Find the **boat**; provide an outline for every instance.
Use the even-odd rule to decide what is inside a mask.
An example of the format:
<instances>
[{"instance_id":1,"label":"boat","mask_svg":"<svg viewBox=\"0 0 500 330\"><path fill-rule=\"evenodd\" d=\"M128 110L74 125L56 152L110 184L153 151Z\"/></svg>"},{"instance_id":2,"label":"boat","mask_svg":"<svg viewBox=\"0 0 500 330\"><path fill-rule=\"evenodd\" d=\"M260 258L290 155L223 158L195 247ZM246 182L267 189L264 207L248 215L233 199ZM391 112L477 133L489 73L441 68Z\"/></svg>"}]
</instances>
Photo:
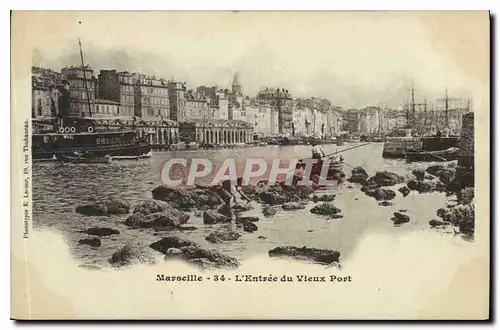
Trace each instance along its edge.
<instances>
[{"instance_id":1,"label":"boat","mask_svg":"<svg viewBox=\"0 0 500 330\"><path fill-rule=\"evenodd\" d=\"M152 153L150 150L150 152L137 156L115 156L111 158L114 160L136 160L150 158L152 157Z\"/></svg>"},{"instance_id":2,"label":"boat","mask_svg":"<svg viewBox=\"0 0 500 330\"><path fill-rule=\"evenodd\" d=\"M44 123L51 123L43 126L51 128L42 130L37 129L38 122L34 124L34 132L32 135L32 156L35 161L50 161L56 156L64 155L70 157L74 156L74 153L83 150L90 152L97 157L112 156L137 156L148 154L151 150L151 146L146 140L136 138L136 130L118 129L110 129L100 126L92 118L76 117L68 117L64 118L46 119Z\"/></svg>"},{"instance_id":3,"label":"boat","mask_svg":"<svg viewBox=\"0 0 500 330\"><path fill-rule=\"evenodd\" d=\"M459 148L452 147L445 150L431 151L419 150L411 149L407 149L406 158L408 162L437 162L441 161L443 162L457 160L459 156Z\"/></svg>"},{"instance_id":4,"label":"boat","mask_svg":"<svg viewBox=\"0 0 500 330\"><path fill-rule=\"evenodd\" d=\"M86 155L68 156L62 154L60 155L56 155L57 160L59 160L66 163L81 164L104 164L111 163L113 158L111 156L107 155L103 157L98 157Z\"/></svg>"}]
</instances>

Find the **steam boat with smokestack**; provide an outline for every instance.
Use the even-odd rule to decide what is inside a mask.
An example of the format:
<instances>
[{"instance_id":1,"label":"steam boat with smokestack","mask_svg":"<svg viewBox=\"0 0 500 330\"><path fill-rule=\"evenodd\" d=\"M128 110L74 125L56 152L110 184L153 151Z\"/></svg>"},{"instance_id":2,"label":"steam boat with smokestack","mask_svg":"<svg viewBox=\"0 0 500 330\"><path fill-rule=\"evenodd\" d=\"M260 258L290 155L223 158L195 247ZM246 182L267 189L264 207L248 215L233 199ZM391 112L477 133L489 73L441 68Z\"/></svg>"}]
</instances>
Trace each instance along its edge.
<instances>
[{"instance_id":1,"label":"steam boat with smokestack","mask_svg":"<svg viewBox=\"0 0 500 330\"><path fill-rule=\"evenodd\" d=\"M149 143L143 139L136 139L136 130L128 130L124 128L116 129L109 129L97 124L92 118L84 118L76 117L74 118L57 118L34 123L32 138L32 156L34 160L50 160L56 158L67 157L71 157L80 152L87 152L99 157L112 156L127 157L147 155L151 152L151 147Z\"/></svg>"}]
</instances>

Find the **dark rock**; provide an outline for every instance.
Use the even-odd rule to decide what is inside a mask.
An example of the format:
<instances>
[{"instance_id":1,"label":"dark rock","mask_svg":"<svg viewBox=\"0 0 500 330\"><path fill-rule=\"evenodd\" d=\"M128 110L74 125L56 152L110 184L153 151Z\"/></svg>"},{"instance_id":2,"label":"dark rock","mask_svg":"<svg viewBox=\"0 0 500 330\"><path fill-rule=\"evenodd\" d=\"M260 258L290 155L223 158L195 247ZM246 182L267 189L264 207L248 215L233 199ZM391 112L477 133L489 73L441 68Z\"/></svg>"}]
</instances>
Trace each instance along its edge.
<instances>
[{"instance_id":1,"label":"dark rock","mask_svg":"<svg viewBox=\"0 0 500 330\"><path fill-rule=\"evenodd\" d=\"M407 184L407 185L409 189L418 191L419 193L423 193L430 192L436 190L436 183L435 183L431 181L422 181L410 180Z\"/></svg>"},{"instance_id":2,"label":"dark rock","mask_svg":"<svg viewBox=\"0 0 500 330\"><path fill-rule=\"evenodd\" d=\"M443 221L435 220L434 219L429 221L429 225L432 227L439 227L443 226L448 225L448 223Z\"/></svg>"},{"instance_id":3,"label":"dark rock","mask_svg":"<svg viewBox=\"0 0 500 330\"><path fill-rule=\"evenodd\" d=\"M264 240L265 239L267 239L267 237L263 236L259 236L256 238Z\"/></svg>"},{"instance_id":4,"label":"dark rock","mask_svg":"<svg viewBox=\"0 0 500 330\"><path fill-rule=\"evenodd\" d=\"M346 187L349 189L352 189L354 187L350 185Z\"/></svg>"},{"instance_id":5,"label":"dark rock","mask_svg":"<svg viewBox=\"0 0 500 330\"><path fill-rule=\"evenodd\" d=\"M288 201L287 197L283 195L273 191L263 191L259 196L261 201L266 204L277 205L283 204L284 203Z\"/></svg>"},{"instance_id":6,"label":"dark rock","mask_svg":"<svg viewBox=\"0 0 500 330\"><path fill-rule=\"evenodd\" d=\"M166 254L169 249L174 248L180 249L181 247L190 246L198 246L195 242L175 236L167 236L158 241L153 243L148 246L154 250L155 250L164 254Z\"/></svg>"},{"instance_id":7,"label":"dark rock","mask_svg":"<svg viewBox=\"0 0 500 330\"><path fill-rule=\"evenodd\" d=\"M405 209L400 209L399 212L403 212L403 213L408 211Z\"/></svg>"},{"instance_id":8,"label":"dark rock","mask_svg":"<svg viewBox=\"0 0 500 330\"><path fill-rule=\"evenodd\" d=\"M182 258L192 263L200 266L203 268L234 268L239 266L239 263L237 259L226 255L214 250L206 249L194 246L186 246L179 249L182 251ZM204 260L198 260L200 259L206 259Z\"/></svg>"},{"instance_id":9,"label":"dark rock","mask_svg":"<svg viewBox=\"0 0 500 330\"><path fill-rule=\"evenodd\" d=\"M135 264L155 264L156 260L151 250L146 247L142 246L138 243L134 244L128 244L124 246L113 254L109 260L110 264L114 267L121 267L130 265Z\"/></svg>"},{"instance_id":10,"label":"dark rock","mask_svg":"<svg viewBox=\"0 0 500 330\"><path fill-rule=\"evenodd\" d=\"M365 185L369 176L365 169L359 166L352 169L351 175L352 176L346 180L353 183L359 183L363 185Z\"/></svg>"},{"instance_id":11,"label":"dark rock","mask_svg":"<svg viewBox=\"0 0 500 330\"><path fill-rule=\"evenodd\" d=\"M172 212L167 212L155 213L146 215L139 213L134 214L130 216L125 220L124 224L128 226L139 228L153 228L171 230L175 229L179 225L184 224L189 219L189 215L183 212L178 210L172 209Z\"/></svg>"},{"instance_id":12,"label":"dark rock","mask_svg":"<svg viewBox=\"0 0 500 330\"><path fill-rule=\"evenodd\" d=\"M237 218L237 222L242 222L240 223L247 222L257 222L261 219L259 217L253 216L245 216L243 217L239 217Z\"/></svg>"},{"instance_id":13,"label":"dark rock","mask_svg":"<svg viewBox=\"0 0 500 330\"><path fill-rule=\"evenodd\" d=\"M368 180L367 184L369 185L386 186L392 186L404 182L404 177L401 176L395 173L387 171L382 171L384 172L376 172L376 174Z\"/></svg>"},{"instance_id":14,"label":"dark rock","mask_svg":"<svg viewBox=\"0 0 500 330\"><path fill-rule=\"evenodd\" d=\"M264 216L272 216L276 214L277 212L276 208L272 206L265 206L262 210Z\"/></svg>"},{"instance_id":15,"label":"dark rock","mask_svg":"<svg viewBox=\"0 0 500 330\"><path fill-rule=\"evenodd\" d=\"M384 200L391 200L395 198L396 194L393 190L381 188L365 191L365 194L376 199L377 201Z\"/></svg>"},{"instance_id":16,"label":"dark rock","mask_svg":"<svg viewBox=\"0 0 500 330\"><path fill-rule=\"evenodd\" d=\"M457 195L457 200L459 204L470 204L474 199L474 188L472 187L468 187L458 191L456 195Z\"/></svg>"},{"instance_id":17,"label":"dark rock","mask_svg":"<svg viewBox=\"0 0 500 330\"><path fill-rule=\"evenodd\" d=\"M121 233L117 230L109 228L103 227L91 227L93 228L89 228L83 232L89 235L96 236L100 236L100 237L104 236L108 236L120 234Z\"/></svg>"},{"instance_id":18,"label":"dark rock","mask_svg":"<svg viewBox=\"0 0 500 330\"><path fill-rule=\"evenodd\" d=\"M182 231L192 231L198 229L196 228L198 227L189 225L183 224L178 226L177 225L177 229L181 230Z\"/></svg>"},{"instance_id":19,"label":"dark rock","mask_svg":"<svg viewBox=\"0 0 500 330\"><path fill-rule=\"evenodd\" d=\"M100 247L101 245L101 240L98 238L84 238L86 239L81 239L77 242L80 244L87 245L94 247Z\"/></svg>"},{"instance_id":20,"label":"dark rock","mask_svg":"<svg viewBox=\"0 0 500 330\"><path fill-rule=\"evenodd\" d=\"M308 185L305 186L301 185L288 185L285 183L280 183L273 186L269 186L266 190L260 193L259 195L261 202L265 204L278 205L288 202L296 202L301 200L308 199L309 197L314 191L313 187Z\"/></svg>"},{"instance_id":21,"label":"dark rock","mask_svg":"<svg viewBox=\"0 0 500 330\"><path fill-rule=\"evenodd\" d=\"M475 228L475 209L474 204L468 204L464 205L460 204L450 209L438 209L438 215L444 220L442 221L448 222L455 226L459 226L461 232L467 235L473 235Z\"/></svg>"},{"instance_id":22,"label":"dark rock","mask_svg":"<svg viewBox=\"0 0 500 330\"><path fill-rule=\"evenodd\" d=\"M237 232L233 230L229 230L215 231L213 232L208 235L205 239L210 242L213 243L221 243L226 241L230 241L237 240L241 235Z\"/></svg>"},{"instance_id":23,"label":"dark rock","mask_svg":"<svg viewBox=\"0 0 500 330\"><path fill-rule=\"evenodd\" d=\"M314 214L325 215L333 215L341 212L341 210L336 207L331 203L326 202L321 204L320 204L313 207L310 211L310 212Z\"/></svg>"},{"instance_id":24,"label":"dark rock","mask_svg":"<svg viewBox=\"0 0 500 330\"><path fill-rule=\"evenodd\" d=\"M409 216L401 213L399 212L394 212L394 216L391 220L393 221L395 225L399 225L400 224L409 222L410 220Z\"/></svg>"},{"instance_id":25,"label":"dark rock","mask_svg":"<svg viewBox=\"0 0 500 330\"><path fill-rule=\"evenodd\" d=\"M220 213L214 211L208 210L210 211L205 211L203 214L203 223L206 224L226 223L231 222L231 218Z\"/></svg>"},{"instance_id":26,"label":"dark rock","mask_svg":"<svg viewBox=\"0 0 500 330\"><path fill-rule=\"evenodd\" d=\"M443 216L447 211L447 210L443 208L439 208L436 213L438 215L436 216L442 217L443 217Z\"/></svg>"},{"instance_id":27,"label":"dark rock","mask_svg":"<svg viewBox=\"0 0 500 330\"><path fill-rule=\"evenodd\" d=\"M311 230L307 230L307 232L314 232L314 230L310 229Z\"/></svg>"},{"instance_id":28,"label":"dark rock","mask_svg":"<svg viewBox=\"0 0 500 330\"><path fill-rule=\"evenodd\" d=\"M412 173L416 178L419 182L420 181L424 180L426 174L424 170L418 169L414 170L413 169Z\"/></svg>"},{"instance_id":29,"label":"dark rock","mask_svg":"<svg viewBox=\"0 0 500 330\"><path fill-rule=\"evenodd\" d=\"M433 165L429 166L426 170L426 172L439 178L442 183L447 184L448 184L454 180L456 170L453 166L447 167L437 164L439 165Z\"/></svg>"},{"instance_id":30,"label":"dark rock","mask_svg":"<svg viewBox=\"0 0 500 330\"><path fill-rule=\"evenodd\" d=\"M220 205L222 201L217 192L210 189L202 189L198 188L194 189L179 189L163 185L157 187L152 190L153 199L168 202L173 202L182 210L189 211L194 208L201 209L207 208L208 209L212 209Z\"/></svg>"},{"instance_id":31,"label":"dark rock","mask_svg":"<svg viewBox=\"0 0 500 330\"><path fill-rule=\"evenodd\" d=\"M253 209L253 206L249 204L243 204L239 203L241 204L236 204L233 206L233 210L236 212L243 212L248 211Z\"/></svg>"},{"instance_id":32,"label":"dark rock","mask_svg":"<svg viewBox=\"0 0 500 330\"><path fill-rule=\"evenodd\" d=\"M315 203L320 201L327 202L331 202L335 200L336 195L334 194L326 194L322 195L314 195L312 199Z\"/></svg>"},{"instance_id":33,"label":"dark rock","mask_svg":"<svg viewBox=\"0 0 500 330\"><path fill-rule=\"evenodd\" d=\"M243 231L251 233L257 231L258 229L257 225L256 225L252 222L244 222L243 225Z\"/></svg>"},{"instance_id":34,"label":"dark rock","mask_svg":"<svg viewBox=\"0 0 500 330\"><path fill-rule=\"evenodd\" d=\"M392 203L387 201L383 201L378 204L381 206L391 206L394 204Z\"/></svg>"},{"instance_id":35,"label":"dark rock","mask_svg":"<svg viewBox=\"0 0 500 330\"><path fill-rule=\"evenodd\" d=\"M301 248L290 246L281 246L276 248L269 251L269 257L289 257L300 260L307 260L323 264L330 264L334 262L339 262L340 252L334 250L324 249L309 248L305 246Z\"/></svg>"},{"instance_id":36,"label":"dark rock","mask_svg":"<svg viewBox=\"0 0 500 330\"><path fill-rule=\"evenodd\" d=\"M105 216L115 214L125 214L129 213L130 208L130 204L125 200L121 199L117 197L112 197L96 203L76 207L76 212L84 215L91 216Z\"/></svg>"},{"instance_id":37,"label":"dark rock","mask_svg":"<svg viewBox=\"0 0 500 330\"><path fill-rule=\"evenodd\" d=\"M229 205L225 204L224 204L219 207L218 207L216 211L221 214L227 217L232 218L233 216L233 211Z\"/></svg>"},{"instance_id":38,"label":"dark rock","mask_svg":"<svg viewBox=\"0 0 500 330\"><path fill-rule=\"evenodd\" d=\"M162 212L170 208L169 204L167 202L156 200L151 200L143 202L135 207L133 211L134 214L138 213L142 214L147 215L155 213Z\"/></svg>"},{"instance_id":39,"label":"dark rock","mask_svg":"<svg viewBox=\"0 0 500 330\"><path fill-rule=\"evenodd\" d=\"M411 191L407 186L403 186L398 189L398 190L405 198Z\"/></svg>"},{"instance_id":40,"label":"dark rock","mask_svg":"<svg viewBox=\"0 0 500 330\"><path fill-rule=\"evenodd\" d=\"M282 205L282 209L285 210L292 210L305 209L305 206L302 204L298 202L287 202Z\"/></svg>"},{"instance_id":41,"label":"dark rock","mask_svg":"<svg viewBox=\"0 0 500 330\"><path fill-rule=\"evenodd\" d=\"M424 177L425 180L429 180L431 181L435 179L435 177L431 175L426 173Z\"/></svg>"},{"instance_id":42,"label":"dark rock","mask_svg":"<svg viewBox=\"0 0 500 330\"><path fill-rule=\"evenodd\" d=\"M446 207L450 209L451 208L453 208L457 205L453 204L447 204Z\"/></svg>"},{"instance_id":43,"label":"dark rock","mask_svg":"<svg viewBox=\"0 0 500 330\"><path fill-rule=\"evenodd\" d=\"M338 214L334 214L330 216L330 218L335 219L343 218L343 215Z\"/></svg>"}]
</instances>

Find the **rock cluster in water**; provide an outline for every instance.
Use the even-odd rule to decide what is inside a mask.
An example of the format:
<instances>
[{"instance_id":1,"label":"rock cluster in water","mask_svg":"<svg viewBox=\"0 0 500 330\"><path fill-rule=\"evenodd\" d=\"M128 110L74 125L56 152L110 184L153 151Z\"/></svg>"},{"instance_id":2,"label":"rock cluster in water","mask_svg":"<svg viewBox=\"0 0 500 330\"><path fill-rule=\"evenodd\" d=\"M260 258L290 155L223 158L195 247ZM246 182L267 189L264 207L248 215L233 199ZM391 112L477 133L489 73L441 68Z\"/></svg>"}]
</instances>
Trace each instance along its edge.
<instances>
[{"instance_id":1,"label":"rock cluster in water","mask_svg":"<svg viewBox=\"0 0 500 330\"><path fill-rule=\"evenodd\" d=\"M180 189L164 186L158 186L152 190L152 199L135 205L130 215L131 206L128 201L115 197L98 202L77 207L76 212L88 216L127 215L123 223L132 229L138 228L153 229L159 237L165 231L190 231L198 229L188 223L190 216L187 212L193 210L196 217L202 217L204 225L216 225L214 230L204 239L213 244L218 244L238 240L241 236L258 231L259 217L244 216L244 212L254 209L251 204L240 203L230 207L223 202L224 196L220 196L220 187L198 187L191 189ZM370 177L365 169L358 167L354 168L348 181L357 184L366 195L378 201L380 206L392 206L397 194L396 189L404 198L414 191L419 193L438 192L456 193L458 204L437 210L437 214L442 220L431 219L428 224L434 228L441 228L450 224L458 227L462 233L474 234L474 188L457 189L455 165L430 165L425 169L416 169L409 180L398 174L387 171L381 171ZM127 244L112 255L109 261L112 266L119 267L137 263L155 264L153 249L165 255L165 259L179 259L203 268L237 267L239 263L237 259L214 250L202 248L194 242L171 235L165 237L147 246L136 244ZM288 185L281 183L270 186L265 181L253 186L245 186L241 189L249 198L262 204L262 213L265 218L271 217L278 212L302 210L312 201L315 205L309 210L310 213L331 218L342 218L341 211L334 203L336 196L332 194L313 195L315 188L311 186ZM340 255L339 251L303 247L281 246L268 251L271 257L283 256L328 264L338 262ZM78 242L96 248L101 246L101 238L120 234L119 230L103 227L93 227L81 232L90 235ZM410 222L410 217L401 210L391 218L396 226ZM389 188L401 184L399 188ZM266 239L263 235L257 239Z\"/></svg>"}]
</instances>

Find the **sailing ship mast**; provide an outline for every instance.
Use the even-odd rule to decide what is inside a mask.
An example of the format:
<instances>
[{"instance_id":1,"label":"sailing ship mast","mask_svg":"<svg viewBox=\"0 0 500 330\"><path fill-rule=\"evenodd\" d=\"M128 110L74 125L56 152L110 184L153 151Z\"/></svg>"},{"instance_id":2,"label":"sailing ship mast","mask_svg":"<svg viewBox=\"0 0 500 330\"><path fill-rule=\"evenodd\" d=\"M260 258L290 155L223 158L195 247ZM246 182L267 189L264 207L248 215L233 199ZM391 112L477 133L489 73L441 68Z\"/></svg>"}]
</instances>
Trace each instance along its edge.
<instances>
[{"instance_id":1,"label":"sailing ship mast","mask_svg":"<svg viewBox=\"0 0 500 330\"><path fill-rule=\"evenodd\" d=\"M90 99L89 91L87 85L87 81L86 77L84 61L82 47L80 39L78 40L79 44L79 48L81 61L83 73L83 78L84 86L86 94L88 106L89 108L89 115L92 116L92 113Z\"/></svg>"}]
</instances>

